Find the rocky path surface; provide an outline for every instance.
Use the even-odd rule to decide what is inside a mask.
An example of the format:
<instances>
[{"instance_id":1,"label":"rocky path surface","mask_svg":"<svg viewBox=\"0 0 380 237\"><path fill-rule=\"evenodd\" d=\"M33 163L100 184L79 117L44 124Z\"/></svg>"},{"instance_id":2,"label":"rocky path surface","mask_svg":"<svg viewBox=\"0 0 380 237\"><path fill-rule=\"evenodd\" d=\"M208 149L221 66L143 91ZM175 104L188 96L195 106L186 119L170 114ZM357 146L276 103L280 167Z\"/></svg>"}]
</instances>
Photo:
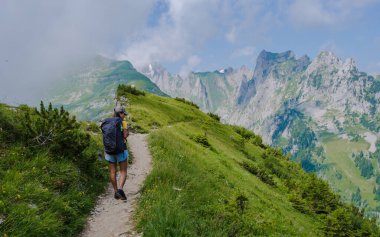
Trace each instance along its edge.
<instances>
[{"instance_id":1,"label":"rocky path surface","mask_svg":"<svg viewBox=\"0 0 380 237\"><path fill-rule=\"evenodd\" d=\"M146 177L151 169L151 157L148 148L145 134L131 134L128 138L129 145L134 157L134 163L128 167L128 177L125 184L124 189L127 196L127 201L123 201L114 199L114 192L110 183L105 194L101 195L94 210L89 218L86 226L80 237L114 237L135 236L139 236L134 227L134 223L132 218L137 204L137 200L140 195L139 191Z\"/></svg>"}]
</instances>

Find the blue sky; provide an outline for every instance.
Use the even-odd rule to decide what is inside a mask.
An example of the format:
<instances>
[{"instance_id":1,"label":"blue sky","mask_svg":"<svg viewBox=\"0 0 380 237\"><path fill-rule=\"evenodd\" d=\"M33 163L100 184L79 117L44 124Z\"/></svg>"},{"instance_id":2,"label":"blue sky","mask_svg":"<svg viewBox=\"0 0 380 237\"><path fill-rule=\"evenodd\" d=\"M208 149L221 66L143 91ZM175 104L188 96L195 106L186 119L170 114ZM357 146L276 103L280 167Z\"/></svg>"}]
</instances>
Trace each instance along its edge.
<instances>
[{"instance_id":1,"label":"blue sky","mask_svg":"<svg viewBox=\"0 0 380 237\"><path fill-rule=\"evenodd\" d=\"M0 15L0 101L11 101L24 102L31 98L40 98L42 89L54 79L62 77L64 71L82 58L99 53L115 59L129 60L138 68L153 62L159 62L172 73L185 74L190 71L210 71L231 66L236 68L245 65L254 69L255 59L261 50L276 52L291 50L299 57L306 54L313 59L321 50L330 50L343 59L353 57L360 70L372 74L380 74L380 0L228 0L146 0L142 1L128 0L69 0L61 1L39 0L1 0Z\"/></svg>"}]
</instances>

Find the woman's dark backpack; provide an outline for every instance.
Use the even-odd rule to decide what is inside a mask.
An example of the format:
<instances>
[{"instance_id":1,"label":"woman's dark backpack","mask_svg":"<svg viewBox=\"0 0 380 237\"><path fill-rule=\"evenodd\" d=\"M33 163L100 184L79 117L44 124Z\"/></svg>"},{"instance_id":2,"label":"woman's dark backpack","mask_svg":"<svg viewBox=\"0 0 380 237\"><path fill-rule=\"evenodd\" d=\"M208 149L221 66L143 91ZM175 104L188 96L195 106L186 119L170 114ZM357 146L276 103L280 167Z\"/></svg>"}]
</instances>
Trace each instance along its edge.
<instances>
[{"instance_id":1,"label":"woman's dark backpack","mask_svg":"<svg viewBox=\"0 0 380 237\"><path fill-rule=\"evenodd\" d=\"M121 128L122 124L122 119L118 117L114 117L116 118L108 118L102 121L101 128L103 136L103 142L105 150L106 153L112 155L122 153L124 150L123 133Z\"/></svg>"}]
</instances>

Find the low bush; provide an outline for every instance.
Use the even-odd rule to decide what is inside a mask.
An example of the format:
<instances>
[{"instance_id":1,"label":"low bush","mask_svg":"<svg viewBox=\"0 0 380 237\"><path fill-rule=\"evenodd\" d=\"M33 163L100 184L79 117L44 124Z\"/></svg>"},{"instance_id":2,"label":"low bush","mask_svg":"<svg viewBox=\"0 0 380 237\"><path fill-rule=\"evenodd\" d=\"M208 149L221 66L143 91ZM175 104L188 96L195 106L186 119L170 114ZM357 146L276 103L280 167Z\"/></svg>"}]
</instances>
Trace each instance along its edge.
<instances>
[{"instance_id":1,"label":"low bush","mask_svg":"<svg viewBox=\"0 0 380 237\"><path fill-rule=\"evenodd\" d=\"M364 213L357 208L353 206L347 207L340 207L335 210L327 215L325 221L325 225L323 228L325 236L379 236L379 231L374 219L371 222L364 218Z\"/></svg>"},{"instance_id":2,"label":"low bush","mask_svg":"<svg viewBox=\"0 0 380 237\"><path fill-rule=\"evenodd\" d=\"M191 101L189 101L183 98L176 97L175 100L179 101L192 106L198 109L199 109L199 106Z\"/></svg>"},{"instance_id":3,"label":"low bush","mask_svg":"<svg viewBox=\"0 0 380 237\"><path fill-rule=\"evenodd\" d=\"M267 147L262 143L262 138L259 136L255 134L251 131L243 127L238 126L234 125L232 127L236 133L238 133L244 140L248 141L253 144L261 147L263 148Z\"/></svg>"},{"instance_id":4,"label":"low bush","mask_svg":"<svg viewBox=\"0 0 380 237\"><path fill-rule=\"evenodd\" d=\"M204 135L193 135L195 136L191 136L190 138L197 143L201 144L202 146L207 148L211 147L211 145L208 140L206 136Z\"/></svg>"},{"instance_id":5,"label":"low bush","mask_svg":"<svg viewBox=\"0 0 380 237\"><path fill-rule=\"evenodd\" d=\"M118 85L116 94L118 95L116 96L121 96L129 93L130 94L136 95L138 96L140 95L145 96L145 92L140 90L136 89L137 88L131 85L127 85L121 84L119 85Z\"/></svg>"},{"instance_id":6,"label":"low bush","mask_svg":"<svg viewBox=\"0 0 380 237\"><path fill-rule=\"evenodd\" d=\"M86 221L86 217L95 203L97 196L103 191L107 181L106 172L102 172L105 164L98 160L98 154L101 149L100 141L93 139L101 136L90 136L82 126L62 108L58 110L50 105L46 109L42 101L39 110L24 106L16 107L0 105L0 119L1 137L11 139L12 142L2 143L0 155L0 236L73 236L79 233Z\"/></svg>"},{"instance_id":7,"label":"low bush","mask_svg":"<svg viewBox=\"0 0 380 237\"><path fill-rule=\"evenodd\" d=\"M243 168L252 174L256 176L262 181L267 184L273 186L275 186L275 183L273 179L272 175L269 174L265 169L258 166L252 163L244 162L241 165Z\"/></svg>"},{"instance_id":8,"label":"low bush","mask_svg":"<svg viewBox=\"0 0 380 237\"><path fill-rule=\"evenodd\" d=\"M209 112L206 114L217 121L220 121L220 116L216 114Z\"/></svg>"},{"instance_id":9,"label":"low bush","mask_svg":"<svg viewBox=\"0 0 380 237\"><path fill-rule=\"evenodd\" d=\"M91 163L92 155L88 155L90 144L90 135L80 128L80 123L76 121L75 116L70 116L68 112L61 107L59 110L52 107L51 102L46 110L43 101L40 105L40 110L36 109L32 112L25 113L25 116L21 123L23 126L24 136L22 137L27 147L30 147L31 151L37 151L43 149L48 150L51 154L51 155L63 157L77 163L83 172L89 169L87 164Z\"/></svg>"}]
</instances>

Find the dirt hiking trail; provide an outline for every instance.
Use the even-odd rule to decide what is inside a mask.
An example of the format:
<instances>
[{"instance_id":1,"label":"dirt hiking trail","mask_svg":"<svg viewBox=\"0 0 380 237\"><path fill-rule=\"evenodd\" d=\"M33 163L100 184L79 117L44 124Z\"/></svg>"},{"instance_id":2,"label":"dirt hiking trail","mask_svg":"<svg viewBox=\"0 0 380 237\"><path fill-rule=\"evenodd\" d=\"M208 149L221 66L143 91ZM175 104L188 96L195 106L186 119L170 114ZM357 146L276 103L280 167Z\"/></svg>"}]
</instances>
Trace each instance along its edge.
<instances>
[{"instance_id":1,"label":"dirt hiking trail","mask_svg":"<svg viewBox=\"0 0 380 237\"><path fill-rule=\"evenodd\" d=\"M151 169L151 156L149 152L146 139L148 135L144 134L131 134L128 138L128 143L134 158L133 164L128 166L128 174L124 189L127 197L127 201L123 201L114 199L114 192L110 183L107 190L108 191L99 197L95 208L92 212L87 222L87 224L84 230L79 236L82 237L114 237L139 236L135 229L135 225L132 218L140 195L139 191L146 177Z\"/></svg>"}]
</instances>

